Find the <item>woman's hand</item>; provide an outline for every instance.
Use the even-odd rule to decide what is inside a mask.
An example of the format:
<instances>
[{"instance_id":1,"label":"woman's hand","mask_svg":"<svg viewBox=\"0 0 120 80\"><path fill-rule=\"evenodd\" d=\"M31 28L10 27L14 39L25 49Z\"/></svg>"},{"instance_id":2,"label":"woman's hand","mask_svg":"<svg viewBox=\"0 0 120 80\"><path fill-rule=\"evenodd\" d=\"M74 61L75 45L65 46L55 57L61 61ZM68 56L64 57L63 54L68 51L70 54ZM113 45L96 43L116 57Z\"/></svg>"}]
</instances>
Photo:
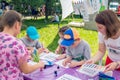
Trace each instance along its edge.
<instances>
[{"instance_id":1,"label":"woman's hand","mask_svg":"<svg viewBox=\"0 0 120 80\"><path fill-rule=\"evenodd\" d=\"M40 61L39 62L40 70L43 70L45 66L44 62Z\"/></svg>"},{"instance_id":2,"label":"woman's hand","mask_svg":"<svg viewBox=\"0 0 120 80\"><path fill-rule=\"evenodd\" d=\"M111 71L115 70L118 66L119 64L117 62L113 62L105 66L106 68L105 69L105 73L107 71Z\"/></svg>"}]
</instances>

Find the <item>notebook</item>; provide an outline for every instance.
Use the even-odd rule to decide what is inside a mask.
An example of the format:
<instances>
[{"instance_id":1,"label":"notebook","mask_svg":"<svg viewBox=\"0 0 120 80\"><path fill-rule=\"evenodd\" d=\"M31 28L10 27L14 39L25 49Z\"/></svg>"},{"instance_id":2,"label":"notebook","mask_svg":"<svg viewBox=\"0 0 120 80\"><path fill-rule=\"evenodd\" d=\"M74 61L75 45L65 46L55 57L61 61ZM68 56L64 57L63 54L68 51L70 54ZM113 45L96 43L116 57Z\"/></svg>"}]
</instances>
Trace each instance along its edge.
<instances>
[{"instance_id":1,"label":"notebook","mask_svg":"<svg viewBox=\"0 0 120 80\"><path fill-rule=\"evenodd\" d=\"M104 68L106 67L95 64L83 64L77 71L81 73L85 74L91 77L93 77L99 74L99 72L102 72L106 69Z\"/></svg>"},{"instance_id":2,"label":"notebook","mask_svg":"<svg viewBox=\"0 0 120 80\"><path fill-rule=\"evenodd\" d=\"M82 80L78 78L68 74L65 74L63 75L57 79L55 80Z\"/></svg>"},{"instance_id":3,"label":"notebook","mask_svg":"<svg viewBox=\"0 0 120 80\"><path fill-rule=\"evenodd\" d=\"M59 55L51 52L49 53L44 53L40 54L40 59L50 61L55 61L56 59Z\"/></svg>"}]
</instances>

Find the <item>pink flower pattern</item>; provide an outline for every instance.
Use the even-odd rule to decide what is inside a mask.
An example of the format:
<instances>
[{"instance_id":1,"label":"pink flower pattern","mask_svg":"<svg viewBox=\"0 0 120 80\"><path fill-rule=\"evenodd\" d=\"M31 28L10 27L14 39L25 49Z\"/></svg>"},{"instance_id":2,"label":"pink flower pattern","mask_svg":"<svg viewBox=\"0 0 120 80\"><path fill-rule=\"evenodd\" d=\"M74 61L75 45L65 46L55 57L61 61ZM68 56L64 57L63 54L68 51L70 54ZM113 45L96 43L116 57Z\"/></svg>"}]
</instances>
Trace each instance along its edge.
<instances>
[{"instance_id":1,"label":"pink flower pattern","mask_svg":"<svg viewBox=\"0 0 120 80\"><path fill-rule=\"evenodd\" d=\"M8 34L5 34L1 32L0 35L0 80L23 80L22 72L20 71L18 61L21 59L25 59L21 61L27 61L29 57L28 57L29 55L27 50L24 44L19 40L18 40L14 37ZM21 64L24 62L20 63Z\"/></svg>"}]
</instances>

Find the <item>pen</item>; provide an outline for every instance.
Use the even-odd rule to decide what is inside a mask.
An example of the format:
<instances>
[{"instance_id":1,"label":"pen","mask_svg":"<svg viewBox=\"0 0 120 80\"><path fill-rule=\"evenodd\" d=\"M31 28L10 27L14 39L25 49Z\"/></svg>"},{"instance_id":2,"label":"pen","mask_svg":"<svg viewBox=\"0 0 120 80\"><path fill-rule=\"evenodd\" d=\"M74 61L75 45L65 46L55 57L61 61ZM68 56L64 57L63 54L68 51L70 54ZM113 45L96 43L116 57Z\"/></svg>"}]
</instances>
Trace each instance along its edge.
<instances>
[{"instance_id":1,"label":"pen","mask_svg":"<svg viewBox=\"0 0 120 80\"><path fill-rule=\"evenodd\" d=\"M41 43L41 48L43 48L43 43Z\"/></svg>"}]
</instances>

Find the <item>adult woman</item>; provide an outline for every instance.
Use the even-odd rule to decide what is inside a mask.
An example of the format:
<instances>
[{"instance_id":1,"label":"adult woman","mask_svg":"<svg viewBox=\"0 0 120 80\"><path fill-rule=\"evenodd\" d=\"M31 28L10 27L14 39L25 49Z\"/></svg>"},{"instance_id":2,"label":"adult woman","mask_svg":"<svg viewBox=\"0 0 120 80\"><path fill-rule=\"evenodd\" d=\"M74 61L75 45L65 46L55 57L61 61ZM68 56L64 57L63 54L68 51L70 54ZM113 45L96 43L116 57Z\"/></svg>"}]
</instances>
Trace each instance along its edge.
<instances>
[{"instance_id":1,"label":"adult woman","mask_svg":"<svg viewBox=\"0 0 120 80\"><path fill-rule=\"evenodd\" d=\"M29 73L35 70L41 68L41 70L44 66L44 63L42 62L37 63L39 64L33 65L29 65L27 62L28 58L29 60L29 55L27 50L25 46L21 41L16 38L16 37L20 32L22 23L22 19L20 18L22 18L21 14L18 13L18 12L11 10L9 11L8 11L4 14L3 15L0 21L1 24L3 28L3 30L4 31L0 32L0 79L5 80L23 80L22 72L25 73Z\"/></svg>"},{"instance_id":2,"label":"adult woman","mask_svg":"<svg viewBox=\"0 0 120 80\"><path fill-rule=\"evenodd\" d=\"M97 15L95 19L98 30L99 44L99 46L97 54L91 59L86 62L93 63L95 63L101 59L102 59L106 51L107 50L108 50L108 54L106 60L106 64L105 62L106 67L105 71L109 71L117 69L118 70L120 70L120 22L118 18L114 12L110 10L107 10L103 11L98 14Z\"/></svg>"}]
</instances>

